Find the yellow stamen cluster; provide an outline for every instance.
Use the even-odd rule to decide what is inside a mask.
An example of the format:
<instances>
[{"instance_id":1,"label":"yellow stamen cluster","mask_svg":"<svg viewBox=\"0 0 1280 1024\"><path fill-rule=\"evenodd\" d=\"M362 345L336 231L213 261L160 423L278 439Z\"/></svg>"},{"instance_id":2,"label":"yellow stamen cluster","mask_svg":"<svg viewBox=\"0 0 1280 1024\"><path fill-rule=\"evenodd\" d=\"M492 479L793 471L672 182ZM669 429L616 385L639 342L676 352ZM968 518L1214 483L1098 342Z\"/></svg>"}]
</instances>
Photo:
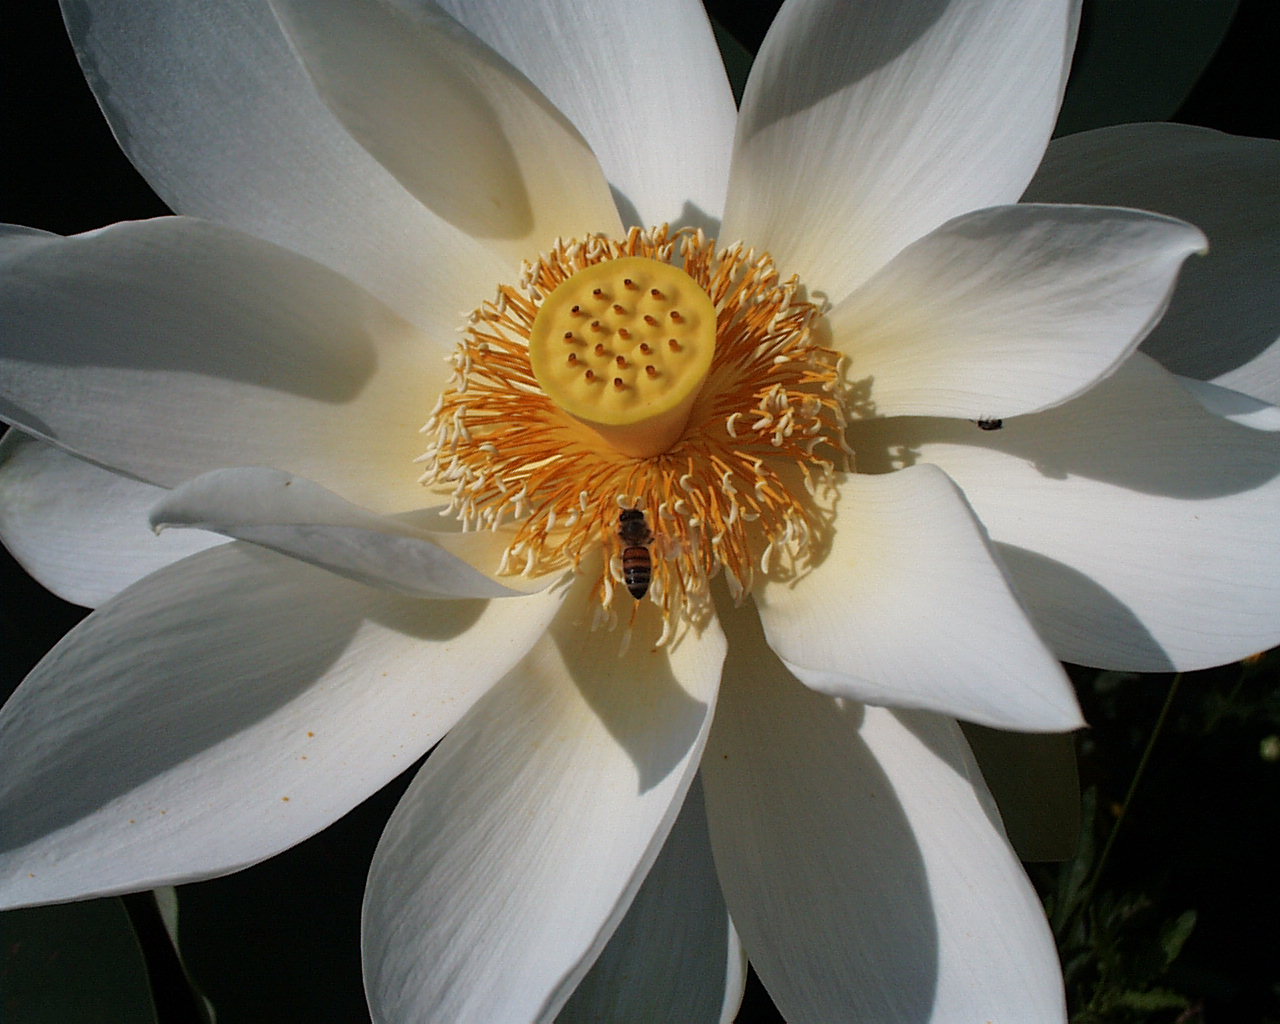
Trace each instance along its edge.
<instances>
[{"instance_id":1,"label":"yellow stamen cluster","mask_svg":"<svg viewBox=\"0 0 1280 1024\"><path fill-rule=\"evenodd\" d=\"M710 611L710 581L722 570L734 599L740 599L760 576L787 579L805 571L823 552L832 516L832 475L844 466L844 402L838 354L815 344L810 331L820 311L800 295L798 280L781 281L770 256L737 246L720 250L699 231L633 230L621 241L599 236L562 243L522 270L518 286L501 285L495 298L472 313L454 359L455 377L424 428L435 440L423 457L425 483L448 491L452 508L467 528L509 531L512 538L498 572L537 575L565 570L584 571L597 550L606 554L595 591L603 619L614 620L616 600L635 605L622 587L619 515L623 509L642 509L652 534L652 582L647 596L664 612L664 643L682 621L698 626ZM587 418L548 396L531 360L530 344L540 312L567 281L575 291L583 285L582 270L615 262L625 281L652 267L620 264L635 259L671 265L697 284L715 310L715 351L681 433L659 452L638 456L618 449ZM616 284L617 267L598 272Z\"/></svg>"}]
</instances>

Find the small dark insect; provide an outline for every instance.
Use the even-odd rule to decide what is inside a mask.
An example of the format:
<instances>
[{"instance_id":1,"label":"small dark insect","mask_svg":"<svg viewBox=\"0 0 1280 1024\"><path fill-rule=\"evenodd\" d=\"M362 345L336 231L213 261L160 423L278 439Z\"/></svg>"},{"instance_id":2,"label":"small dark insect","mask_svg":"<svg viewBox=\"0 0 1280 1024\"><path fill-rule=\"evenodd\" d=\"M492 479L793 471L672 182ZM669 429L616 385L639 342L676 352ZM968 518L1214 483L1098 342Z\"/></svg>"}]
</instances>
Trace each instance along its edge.
<instances>
[{"instance_id":1,"label":"small dark insect","mask_svg":"<svg viewBox=\"0 0 1280 1024\"><path fill-rule=\"evenodd\" d=\"M637 600L643 598L650 585L652 574L652 560L648 545L653 542L653 535L647 525L644 512L639 509L624 509L620 514L617 536L623 542L622 561L623 581L629 593Z\"/></svg>"},{"instance_id":2,"label":"small dark insect","mask_svg":"<svg viewBox=\"0 0 1280 1024\"><path fill-rule=\"evenodd\" d=\"M992 431L1001 429L1003 425L1002 419L996 418L982 418L977 421L977 425L981 430Z\"/></svg>"}]
</instances>

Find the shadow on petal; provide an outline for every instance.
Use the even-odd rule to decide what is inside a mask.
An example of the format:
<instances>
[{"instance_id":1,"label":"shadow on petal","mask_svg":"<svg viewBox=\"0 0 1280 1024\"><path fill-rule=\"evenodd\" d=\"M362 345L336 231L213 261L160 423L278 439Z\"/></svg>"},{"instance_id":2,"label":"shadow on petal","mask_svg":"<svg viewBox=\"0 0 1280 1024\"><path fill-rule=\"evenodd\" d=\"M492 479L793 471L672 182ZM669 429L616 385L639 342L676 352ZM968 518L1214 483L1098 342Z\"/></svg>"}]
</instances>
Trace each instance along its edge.
<instances>
[{"instance_id":1,"label":"shadow on petal","mask_svg":"<svg viewBox=\"0 0 1280 1024\"><path fill-rule=\"evenodd\" d=\"M1124 638L1125 647L1151 671L1174 671L1175 667L1165 651L1134 612L1105 588L1079 571L1059 561L1015 545L997 542L995 546L1014 581L1016 590L1038 628L1059 658L1087 664L1091 638L1097 637L1099 622L1106 622L1108 635ZM1078 636L1084 639L1083 646L1072 639Z\"/></svg>"},{"instance_id":2,"label":"shadow on petal","mask_svg":"<svg viewBox=\"0 0 1280 1024\"><path fill-rule=\"evenodd\" d=\"M722 1019L722 1008L738 1004L744 974L741 950L724 904L711 855L701 784L696 778L661 852L615 933L556 1019L557 1024L591 1024L602 1021L679 1021L683 1024L711 1024Z\"/></svg>"},{"instance_id":3,"label":"shadow on petal","mask_svg":"<svg viewBox=\"0 0 1280 1024\"><path fill-rule=\"evenodd\" d=\"M376 338L409 341L408 329L358 286L309 260L229 229L187 218L160 218L121 224L84 235L52 239L15 259L0 309L7 326L4 357L23 364L148 372L178 371L200 377L237 382L332 403L345 403L361 392L377 368Z\"/></svg>"},{"instance_id":4,"label":"shadow on petal","mask_svg":"<svg viewBox=\"0 0 1280 1024\"><path fill-rule=\"evenodd\" d=\"M722 694L703 766L712 843L727 901L753 965L788 1019L869 1019L914 1024L932 1019L939 969L939 934L922 847L896 787L861 734L868 717L863 706L818 694L798 683L765 644L756 613L750 606L728 612L722 601L720 614L731 641Z\"/></svg>"},{"instance_id":5,"label":"shadow on petal","mask_svg":"<svg viewBox=\"0 0 1280 1024\"><path fill-rule=\"evenodd\" d=\"M26 768L20 780L9 778L3 849L13 849L72 824L179 765L202 757L214 768L220 743L262 725L315 686L344 654L366 619L423 639L455 636L465 631L484 607L484 602L409 602L245 544L211 549L142 580L84 620L30 675L9 706L8 756ZM57 749L43 747L33 719L38 707L54 707L61 720Z\"/></svg>"},{"instance_id":6,"label":"shadow on petal","mask_svg":"<svg viewBox=\"0 0 1280 1024\"><path fill-rule=\"evenodd\" d=\"M618 632L601 628L592 630L580 602L569 602L552 629L552 638L577 689L611 735L633 760L638 774L638 791L644 794L679 766L697 740L707 715L707 705L690 697L672 665L671 650L653 648L652 641L660 632L656 607L646 601L641 605L630 644L624 652ZM685 643L693 647L698 639L688 638ZM578 587L580 595L589 588Z\"/></svg>"},{"instance_id":7,"label":"shadow on petal","mask_svg":"<svg viewBox=\"0 0 1280 1024\"><path fill-rule=\"evenodd\" d=\"M829 68L827 74L785 77L769 99L757 106L755 122L751 127L757 132L787 117L814 106L826 98L871 75L903 54L941 18L949 5L947 0L925 0L911 5L862 5L856 18L851 18L845 4L808 5L793 28L786 50L788 54L813 54L827 52L854 39L873 40L875 45L843 46L849 55L837 68Z\"/></svg>"},{"instance_id":8,"label":"shadow on petal","mask_svg":"<svg viewBox=\"0 0 1280 1024\"><path fill-rule=\"evenodd\" d=\"M1210 414L1150 358L1139 354L1129 359L1114 374L1074 400L1039 413L1004 420L1000 430L982 430L968 420L926 417L895 417L855 422L848 433L861 469L874 472L902 468L891 461L894 451L926 452L934 445L989 449L1031 465L1041 476L1057 480L1080 477L1143 493L1187 500L1210 499L1250 491L1280 476L1280 446L1272 436Z\"/></svg>"}]
</instances>

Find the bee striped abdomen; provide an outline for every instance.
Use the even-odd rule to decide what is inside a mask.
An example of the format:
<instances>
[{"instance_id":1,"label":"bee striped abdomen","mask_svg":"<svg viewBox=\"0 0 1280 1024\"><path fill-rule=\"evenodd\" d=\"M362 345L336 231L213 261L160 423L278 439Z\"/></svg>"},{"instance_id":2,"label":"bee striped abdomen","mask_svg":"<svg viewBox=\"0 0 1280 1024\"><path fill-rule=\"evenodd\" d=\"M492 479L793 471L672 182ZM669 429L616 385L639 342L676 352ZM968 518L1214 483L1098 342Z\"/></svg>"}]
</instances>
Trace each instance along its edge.
<instances>
[{"instance_id":1,"label":"bee striped abdomen","mask_svg":"<svg viewBox=\"0 0 1280 1024\"><path fill-rule=\"evenodd\" d=\"M642 546L629 546L622 551L622 571L624 583L629 593L637 600L643 598L649 588L652 576L652 562L649 548Z\"/></svg>"}]
</instances>

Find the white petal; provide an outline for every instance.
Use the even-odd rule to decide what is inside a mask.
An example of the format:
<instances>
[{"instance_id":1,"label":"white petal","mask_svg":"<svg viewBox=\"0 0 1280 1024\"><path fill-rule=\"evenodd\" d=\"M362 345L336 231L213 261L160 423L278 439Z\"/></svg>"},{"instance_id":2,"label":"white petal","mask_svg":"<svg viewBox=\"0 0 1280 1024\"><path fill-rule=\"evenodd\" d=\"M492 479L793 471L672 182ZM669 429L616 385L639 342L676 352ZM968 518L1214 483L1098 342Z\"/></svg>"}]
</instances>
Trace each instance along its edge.
<instances>
[{"instance_id":1,"label":"white petal","mask_svg":"<svg viewBox=\"0 0 1280 1024\"><path fill-rule=\"evenodd\" d=\"M1113 370L1142 340L1166 308L1178 270L1186 256L1205 247L1200 231L1182 222L1137 211L1096 207L1019 205L994 208L960 216L908 247L829 314L834 347L849 355L849 377L869 380L868 396L876 415L931 415L1000 418L1035 411L1070 399Z\"/></svg>"},{"instance_id":2,"label":"white petal","mask_svg":"<svg viewBox=\"0 0 1280 1024\"><path fill-rule=\"evenodd\" d=\"M828 553L812 572L792 584L769 584L756 598L767 639L789 670L807 685L822 692L876 704L941 711L985 724L1027 730L1068 730L1083 724L1069 680L1033 627L988 546L985 535L956 487L936 467L920 466L885 475L850 475L842 482L837 523Z\"/></svg>"},{"instance_id":3,"label":"white petal","mask_svg":"<svg viewBox=\"0 0 1280 1024\"><path fill-rule=\"evenodd\" d=\"M1280 431L1280 408L1240 392L1191 378L1177 376L1178 383L1200 403L1209 412L1254 429L1273 432Z\"/></svg>"},{"instance_id":4,"label":"white petal","mask_svg":"<svg viewBox=\"0 0 1280 1024\"><path fill-rule=\"evenodd\" d=\"M1280 643L1280 537L1274 527L1280 515L1280 442L1275 434L1250 429L1210 414L1152 361L1138 353L1093 391L1055 410L1007 421L1000 431L984 431L954 420L908 418L860 423L849 434L868 471L889 467L896 454L941 466L960 486L987 529L1039 629L1062 660L1140 672L1200 668L1233 660Z\"/></svg>"},{"instance_id":5,"label":"white petal","mask_svg":"<svg viewBox=\"0 0 1280 1024\"><path fill-rule=\"evenodd\" d=\"M999 731L968 723L961 723L963 732L995 800L1011 844L1021 861L1063 861L1071 859L1078 849L1081 822L1081 799L1074 738L1071 734L1033 734Z\"/></svg>"},{"instance_id":6,"label":"white petal","mask_svg":"<svg viewBox=\"0 0 1280 1024\"><path fill-rule=\"evenodd\" d=\"M10 700L0 722L0 822L0 884L6 906L147 888L229 872L272 855L321 829L412 764L529 648L553 616L558 597L543 594L517 601L418 601L363 586L284 557L244 545L223 545L160 570L95 611L41 662Z\"/></svg>"},{"instance_id":7,"label":"white petal","mask_svg":"<svg viewBox=\"0 0 1280 1024\"><path fill-rule=\"evenodd\" d=\"M1223 385L1280 405L1280 272L1280 205L1274 200L1280 175L1280 141L1232 136L1203 128L1174 124L1130 124L1054 139L1026 196L1037 201L1115 204L1156 211L1195 223L1209 236L1210 255L1187 266L1169 311L1144 344L1142 349L1176 372Z\"/></svg>"},{"instance_id":8,"label":"white petal","mask_svg":"<svg viewBox=\"0 0 1280 1024\"><path fill-rule=\"evenodd\" d=\"M1052 939L1038 899L1007 844L976 766L954 722L924 713L864 707L816 694L794 681L765 646L747 608L725 623L731 643L722 696L702 767L713 847L727 902L753 964L784 1017L795 1024L826 1024L831 1021L916 1022L1002 1021L1047 1023L1065 1020L1062 985Z\"/></svg>"},{"instance_id":9,"label":"white petal","mask_svg":"<svg viewBox=\"0 0 1280 1024\"><path fill-rule=\"evenodd\" d=\"M1054 122L1074 41L1078 5L1068 0L956 0L908 6L894 0L789 0L779 13L754 64L742 103L722 239L739 239L770 251L786 274L798 273L806 285L837 303L909 243L962 212L1017 201L1040 160Z\"/></svg>"},{"instance_id":10,"label":"white petal","mask_svg":"<svg viewBox=\"0 0 1280 1024\"><path fill-rule=\"evenodd\" d=\"M342 0L271 0L272 7L326 104L360 143L430 210L471 235L489 240L517 262L547 247L557 237L578 237L593 230L617 235L621 228L605 179L591 151L571 124L516 70L432 5L376 0L358 5Z\"/></svg>"},{"instance_id":11,"label":"white petal","mask_svg":"<svg viewBox=\"0 0 1280 1024\"><path fill-rule=\"evenodd\" d=\"M480 701L431 756L397 807L376 851L366 894L364 924L366 986L374 1021L523 1021L552 1019L598 956L660 850L697 766L715 701L725 644L717 626L668 653L639 643L620 656L618 634L590 629L581 587L576 589L551 631L518 666ZM647 604L639 614L644 633L658 634Z\"/></svg>"},{"instance_id":12,"label":"white petal","mask_svg":"<svg viewBox=\"0 0 1280 1024\"><path fill-rule=\"evenodd\" d=\"M556 1019L557 1024L584 1024L677 1021L687 1024L712 1024L734 1020L746 982L746 959L725 907L711 854L702 788L696 779L658 857L612 938Z\"/></svg>"},{"instance_id":13,"label":"white petal","mask_svg":"<svg viewBox=\"0 0 1280 1024\"><path fill-rule=\"evenodd\" d=\"M50 239L4 260L0 289L0 369L0 416L72 452L152 483L169 486L204 471L229 465L271 465L302 474L351 494L383 512L423 504L412 461L424 447L417 430L448 379L449 369L420 333L354 284L311 260L229 229L184 217L121 224L73 238Z\"/></svg>"},{"instance_id":14,"label":"white petal","mask_svg":"<svg viewBox=\"0 0 1280 1024\"><path fill-rule=\"evenodd\" d=\"M434 215L388 174L349 134L322 103L263 0L130 0L61 0L64 16L87 78L123 149L158 194L177 212L220 221L319 260L358 283L446 343L460 315L492 296L494 286L510 268L497 252Z\"/></svg>"},{"instance_id":15,"label":"white petal","mask_svg":"<svg viewBox=\"0 0 1280 1024\"><path fill-rule=\"evenodd\" d=\"M166 493L150 511L150 522L158 531L166 527L195 527L253 543L305 561L357 581L417 597L512 597L542 589L546 584L530 586L525 579L517 590L495 581L481 569L497 570L503 541L491 531L477 533L435 532L415 527L404 520L374 515L305 479L271 469L241 468L212 471ZM487 556L489 562L469 562L466 556Z\"/></svg>"},{"instance_id":16,"label":"white petal","mask_svg":"<svg viewBox=\"0 0 1280 1024\"><path fill-rule=\"evenodd\" d=\"M157 537L148 525L148 509L165 493L162 489L104 470L11 429L0 443L0 537L18 562L43 585L65 600L92 608L153 571L224 540L199 530Z\"/></svg>"},{"instance_id":17,"label":"white petal","mask_svg":"<svg viewBox=\"0 0 1280 1024\"><path fill-rule=\"evenodd\" d=\"M0 224L0 259L12 254L20 252L44 240L54 239L60 237L52 233L20 225L6 224Z\"/></svg>"},{"instance_id":18,"label":"white petal","mask_svg":"<svg viewBox=\"0 0 1280 1024\"><path fill-rule=\"evenodd\" d=\"M513 4L503 0L443 0L441 6L523 72L577 126L599 159L627 223L645 226L666 223L712 227L722 212L737 109L702 5L694 0L648 0L640 10L631 0L548 0L535 4Z\"/></svg>"}]
</instances>

